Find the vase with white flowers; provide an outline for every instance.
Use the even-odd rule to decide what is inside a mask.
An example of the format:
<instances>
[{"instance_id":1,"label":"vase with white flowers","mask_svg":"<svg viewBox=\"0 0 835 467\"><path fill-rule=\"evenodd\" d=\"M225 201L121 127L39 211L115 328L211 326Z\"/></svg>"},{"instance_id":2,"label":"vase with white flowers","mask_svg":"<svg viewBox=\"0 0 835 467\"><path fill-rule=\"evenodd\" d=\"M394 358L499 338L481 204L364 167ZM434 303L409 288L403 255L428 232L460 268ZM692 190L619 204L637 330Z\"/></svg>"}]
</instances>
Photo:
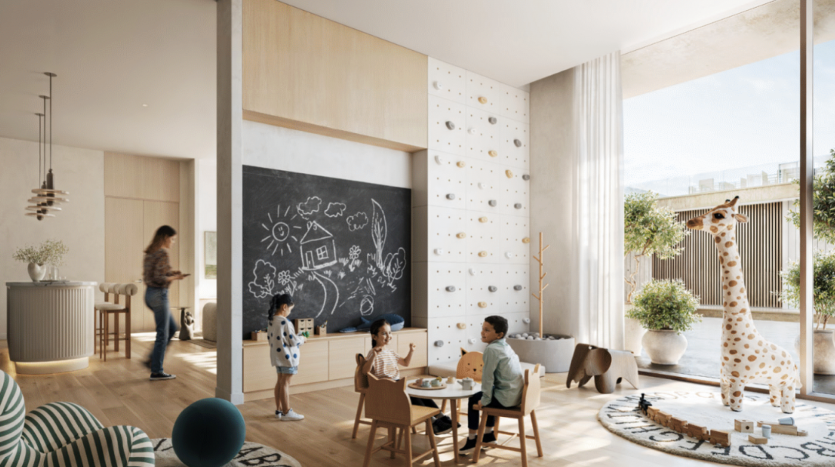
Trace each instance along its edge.
<instances>
[{"instance_id":1,"label":"vase with white flowers","mask_svg":"<svg viewBox=\"0 0 835 467\"><path fill-rule=\"evenodd\" d=\"M46 272L46 265L58 266L63 264L63 257L69 250L67 246L61 241L48 240L37 247L27 246L24 248L17 248L13 256L13 260L28 263L28 273L33 282L39 282L44 276Z\"/></svg>"}]
</instances>

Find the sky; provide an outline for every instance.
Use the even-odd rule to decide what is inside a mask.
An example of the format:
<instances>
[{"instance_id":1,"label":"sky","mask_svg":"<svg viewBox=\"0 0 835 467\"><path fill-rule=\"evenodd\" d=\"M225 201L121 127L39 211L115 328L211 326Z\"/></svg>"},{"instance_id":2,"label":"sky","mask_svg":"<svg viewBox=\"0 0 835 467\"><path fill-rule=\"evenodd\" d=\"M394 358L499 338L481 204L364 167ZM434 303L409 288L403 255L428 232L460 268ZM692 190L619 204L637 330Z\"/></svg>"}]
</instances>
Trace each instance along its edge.
<instances>
[{"instance_id":1,"label":"sky","mask_svg":"<svg viewBox=\"0 0 835 467\"><path fill-rule=\"evenodd\" d=\"M793 52L624 100L624 132L625 182L627 186L649 181L765 164L790 162L799 160L799 50ZM815 107L814 120L815 156L827 155L835 145L835 41L815 45L814 86Z\"/></svg>"}]
</instances>

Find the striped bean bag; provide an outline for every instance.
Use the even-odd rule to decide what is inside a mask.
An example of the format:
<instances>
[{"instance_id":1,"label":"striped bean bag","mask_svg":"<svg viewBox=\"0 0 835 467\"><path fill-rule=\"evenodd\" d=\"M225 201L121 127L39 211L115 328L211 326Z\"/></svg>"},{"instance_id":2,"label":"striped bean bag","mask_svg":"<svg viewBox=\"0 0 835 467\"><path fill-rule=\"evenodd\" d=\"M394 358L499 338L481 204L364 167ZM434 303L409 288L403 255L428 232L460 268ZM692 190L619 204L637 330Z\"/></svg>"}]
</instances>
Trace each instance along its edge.
<instances>
[{"instance_id":1,"label":"striped bean bag","mask_svg":"<svg viewBox=\"0 0 835 467\"><path fill-rule=\"evenodd\" d=\"M147 435L139 428L123 426L105 428L85 409L73 403L57 402L47 404L36 409L26 415L23 395L16 383L9 375L0 370L0 467L146 467L155 465L153 447Z\"/></svg>"}]
</instances>

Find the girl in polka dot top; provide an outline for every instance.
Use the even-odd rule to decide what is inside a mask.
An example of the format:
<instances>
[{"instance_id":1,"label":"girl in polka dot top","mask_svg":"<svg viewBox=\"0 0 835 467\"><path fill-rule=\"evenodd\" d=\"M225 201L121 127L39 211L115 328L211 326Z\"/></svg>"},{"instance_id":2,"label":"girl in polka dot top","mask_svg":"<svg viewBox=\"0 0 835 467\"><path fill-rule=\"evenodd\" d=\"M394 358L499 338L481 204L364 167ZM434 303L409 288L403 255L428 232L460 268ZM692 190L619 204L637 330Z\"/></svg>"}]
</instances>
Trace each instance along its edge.
<instances>
[{"instance_id":1,"label":"girl in polka dot top","mask_svg":"<svg viewBox=\"0 0 835 467\"><path fill-rule=\"evenodd\" d=\"M288 317L294 306L291 295L286 294L274 296L271 300L270 309L268 316L269 325L268 327L271 361L277 372L277 383L275 387L276 418L282 421L296 421L304 419L304 416L293 411L289 404L290 384L292 376L297 374L300 357L299 346L305 342L304 336L296 335L293 325Z\"/></svg>"}]
</instances>

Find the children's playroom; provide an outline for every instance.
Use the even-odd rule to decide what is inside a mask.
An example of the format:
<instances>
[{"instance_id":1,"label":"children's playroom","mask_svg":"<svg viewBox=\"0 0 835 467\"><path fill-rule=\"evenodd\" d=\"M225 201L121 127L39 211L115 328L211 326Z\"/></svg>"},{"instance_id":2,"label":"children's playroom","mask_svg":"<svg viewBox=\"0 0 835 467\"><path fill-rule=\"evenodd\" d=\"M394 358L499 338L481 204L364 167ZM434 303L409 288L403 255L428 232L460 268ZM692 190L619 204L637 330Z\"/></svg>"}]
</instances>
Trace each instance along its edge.
<instances>
[{"instance_id":1,"label":"children's playroom","mask_svg":"<svg viewBox=\"0 0 835 467\"><path fill-rule=\"evenodd\" d=\"M689 467L719 463L752 467L831 466L835 464L835 333L825 325L835 312L835 227L835 149L833 90L826 84L835 59L835 6L828 0L617 1L483 0L393 2L382 0L92 0L70 7L56 0L0 4L0 161L0 227L6 247L0 257L0 467L135 467L502 466Z\"/></svg>"}]
</instances>

